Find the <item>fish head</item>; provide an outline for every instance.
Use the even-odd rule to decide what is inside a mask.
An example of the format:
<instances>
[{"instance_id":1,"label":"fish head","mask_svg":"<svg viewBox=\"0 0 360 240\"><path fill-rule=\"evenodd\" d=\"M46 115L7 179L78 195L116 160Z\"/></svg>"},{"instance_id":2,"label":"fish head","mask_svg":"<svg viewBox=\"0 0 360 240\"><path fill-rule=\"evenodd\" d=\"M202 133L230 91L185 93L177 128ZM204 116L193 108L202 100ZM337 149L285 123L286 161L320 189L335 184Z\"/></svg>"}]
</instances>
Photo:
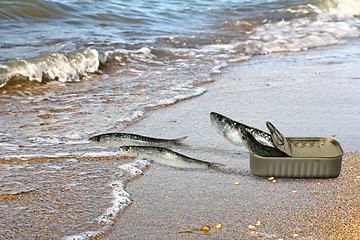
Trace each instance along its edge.
<instances>
[{"instance_id":1,"label":"fish head","mask_svg":"<svg viewBox=\"0 0 360 240\"><path fill-rule=\"evenodd\" d=\"M243 141L245 145L249 151L258 155L266 157L283 157L288 156L288 155L277 148L275 147L265 145L261 143L255 138L251 132L244 127L241 127L241 133Z\"/></svg>"},{"instance_id":2,"label":"fish head","mask_svg":"<svg viewBox=\"0 0 360 240\"><path fill-rule=\"evenodd\" d=\"M108 134L99 134L101 135L97 135L89 138L89 141L102 144L109 143L111 142L111 136Z\"/></svg>"},{"instance_id":3,"label":"fish head","mask_svg":"<svg viewBox=\"0 0 360 240\"><path fill-rule=\"evenodd\" d=\"M138 156L138 152L136 151L136 147L132 146L122 146L118 148L119 151L127 156L136 157Z\"/></svg>"},{"instance_id":4,"label":"fish head","mask_svg":"<svg viewBox=\"0 0 360 240\"><path fill-rule=\"evenodd\" d=\"M245 142L246 142L252 139L252 135L247 131L245 131L247 130L243 127L238 128L240 129L240 133L241 133L240 135L242 140Z\"/></svg>"},{"instance_id":5,"label":"fish head","mask_svg":"<svg viewBox=\"0 0 360 240\"><path fill-rule=\"evenodd\" d=\"M241 130L241 136L245 146L246 146L249 151L257 154L262 156L266 156L268 153L268 151L269 147L262 144L258 142L254 136L248 130L241 126L240 128Z\"/></svg>"},{"instance_id":6,"label":"fish head","mask_svg":"<svg viewBox=\"0 0 360 240\"><path fill-rule=\"evenodd\" d=\"M230 119L220 114L213 112L211 112L210 115L211 122L213 126L218 133L223 134L227 132L227 130L233 126L233 121Z\"/></svg>"},{"instance_id":7,"label":"fish head","mask_svg":"<svg viewBox=\"0 0 360 240\"><path fill-rule=\"evenodd\" d=\"M241 124L229 118L217 113L211 111L210 116L211 122L216 131L226 139L232 143L236 145L243 145L242 143L241 132L239 128Z\"/></svg>"},{"instance_id":8,"label":"fish head","mask_svg":"<svg viewBox=\"0 0 360 240\"><path fill-rule=\"evenodd\" d=\"M94 142L100 142L101 140L101 136L94 136L92 137L91 138L90 136L89 141Z\"/></svg>"},{"instance_id":9,"label":"fish head","mask_svg":"<svg viewBox=\"0 0 360 240\"><path fill-rule=\"evenodd\" d=\"M244 145L250 150L252 149L253 145L257 142L250 132L249 132L243 127L241 126L239 127L240 131L240 136Z\"/></svg>"}]
</instances>

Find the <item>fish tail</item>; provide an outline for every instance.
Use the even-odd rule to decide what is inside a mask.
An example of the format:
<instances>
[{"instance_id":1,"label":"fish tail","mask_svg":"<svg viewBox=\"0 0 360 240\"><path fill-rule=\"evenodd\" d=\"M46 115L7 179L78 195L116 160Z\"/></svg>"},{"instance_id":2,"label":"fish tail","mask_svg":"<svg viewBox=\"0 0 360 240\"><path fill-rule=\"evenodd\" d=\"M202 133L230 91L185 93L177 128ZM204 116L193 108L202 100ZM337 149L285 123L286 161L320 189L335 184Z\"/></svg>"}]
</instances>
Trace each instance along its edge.
<instances>
[{"instance_id":1,"label":"fish tail","mask_svg":"<svg viewBox=\"0 0 360 240\"><path fill-rule=\"evenodd\" d=\"M176 139L173 139L172 142L174 145L184 145L183 141L188 137L186 136L182 137Z\"/></svg>"}]
</instances>

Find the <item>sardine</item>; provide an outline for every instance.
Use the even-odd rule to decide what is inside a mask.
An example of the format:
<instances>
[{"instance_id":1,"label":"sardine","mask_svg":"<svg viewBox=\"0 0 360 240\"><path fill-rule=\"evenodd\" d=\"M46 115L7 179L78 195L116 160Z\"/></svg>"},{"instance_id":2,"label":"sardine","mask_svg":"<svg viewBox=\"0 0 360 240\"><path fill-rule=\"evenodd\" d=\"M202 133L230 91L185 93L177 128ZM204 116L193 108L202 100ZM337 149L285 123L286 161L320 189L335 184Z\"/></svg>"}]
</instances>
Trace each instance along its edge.
<instances>
[{"instance_id":1,"label":"sardine","mask_svg":"<svg viewBox=\"0 0 360 240\"><path fill-rule=\"evenodd\" d=\"M242 126L240 127L241 135L242 139L245 145L248 149L251 152L264 157L288 157L288 155L280 150L274 147L267 146L260 143L256 140L254 136L243 127Z\"/></svg>"},{"instance_id":2,"label":"sardine","mask_svg":"<svg viewBox=\"0 0 360 240\"><path fill-rule=\"evenodd\" d=\"M200 160L189 157L186 156L166 148L159 147L143 146L120 146L119 151L128 156L134 157L138 157L149 158L158 163L180 168L198 168L218 170L225 165L218 163L214 163Z\"/></svg>"},{"instance_id":3,"label":"sardine","mask_svg":"<svg viewBox=\"0 0 360 240\"><path fill-rule=\"evenodd\" d=\"M165 146L178 145L182 145L182 141L188 137L184 137L173 139L165 139L155 138L128 133L104 133L106 134L102 134L94 136L89 138L89 142L90 141L106 146L117 148L120 146L129 145L136 145L157 146Z\"/></svg>"},{"instance_id":4,"label":"sardine","mask_svg":"<svg viewBox=\"0 0 360 240\"><path fill-rule=\"evenodd\" d=\"M274 147L271 137L271 135L259 129L251 127L241 123L235 121L218 113L212 112L210 115L211 122L216 131L226 139L233 144L241 146L246 144L243 141L241 132L241 128L243 128L248 132L260 143L266 146Z\"/></svg>"}]
</instances>

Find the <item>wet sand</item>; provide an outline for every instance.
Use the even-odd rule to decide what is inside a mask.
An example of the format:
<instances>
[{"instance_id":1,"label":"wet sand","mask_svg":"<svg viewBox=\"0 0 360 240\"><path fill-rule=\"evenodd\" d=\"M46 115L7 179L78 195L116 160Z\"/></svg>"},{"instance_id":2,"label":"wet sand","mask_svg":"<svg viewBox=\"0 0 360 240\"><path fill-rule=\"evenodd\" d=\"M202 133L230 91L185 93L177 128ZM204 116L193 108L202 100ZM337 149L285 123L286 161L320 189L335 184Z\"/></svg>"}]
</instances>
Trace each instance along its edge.
<instances>
[{"instance_id":1,"label":"wet sand","mask_svg":"<svg viewBox=\"0 0 360 240\"><path fill-rule=\"evenodd\" d=\"M360 42L356 40L352 44L310 50L305 52L273 54L266 56L258 56L245 63L240 63L229 67L224 74L217 76L215 82L206 86L208 90L204 95L164 108L150 112L145 119L125 129L126 131L151 136L169 138L187 135L186 146L176 147L176 151L198 159L226 164L225 173L208 170L184 170L154 163L142 178L133 183L129 183L127 189L134 202L120 217L113 229L104 239L359 239L359 189L360 174L359 165L360 155L357 151L360 147L360 126L358 122L360 114L360 75L357 64L359 56ZM258 177L251 174L249 164L249 155L245 148L232 145L215 132L210 123L209 114L212 110L243 123L266 130L265 122L270 121L286 136L307 136L335 138L342 146L345 152L340 177L331 179L301 179L277 178L275 183L263 177ZM210 230L206 232L197 229L205 225L210 226ZM213 227L218 224L222 226L219 230ZM255 229L250 229L248 225L253 225Z\"/></svg>"}]
</instances>

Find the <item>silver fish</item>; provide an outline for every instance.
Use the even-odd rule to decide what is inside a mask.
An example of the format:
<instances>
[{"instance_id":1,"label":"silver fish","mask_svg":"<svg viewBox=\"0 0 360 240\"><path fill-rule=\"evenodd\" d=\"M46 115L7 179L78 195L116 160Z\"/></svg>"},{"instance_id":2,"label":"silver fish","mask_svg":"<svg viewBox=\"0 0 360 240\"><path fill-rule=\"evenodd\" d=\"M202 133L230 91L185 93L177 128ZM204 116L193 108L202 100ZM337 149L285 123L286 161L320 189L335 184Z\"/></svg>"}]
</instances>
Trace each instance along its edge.
<instances>
[{"instance_id":1,"label":"silver fish","mask_svg":"<svg viewBox=\"0 0 360 240\"><path fill-rule=\"evenodd\" d=\"M274 147L266 146L258 142L253 135L249 132L243 127L240 127L241 135L246 147L250 150L249 151L258 155L266 157L287 157L288 155L280 150Z\"/></svg>"},{"instance_id":2,"label":"silver fish","mask_svg":"<svg viewBox=\"0 0 360 240\"><path fill-rule=\"evenodd\" d=\"M180 168L198 168L220 170L220 167L224 166L223 164L204 161L185 156L181 154L166 148L159 147L143 146L123 146L119 148L119 151L128 156L135 157L140 157L149 158L153 160L158 163Z\"/></svg>"},{"instance_id":3,"label":"silver fish","mask_svg":"<svg viewBox=\"0 0 360 240\"><path fill-rule=\"evenodd\" d=\"M211 122L216 131L226 139L233 144L241 146L245 144L243 140L241 132L241 128L243 128L248 132L260 143L266 146L274 147L271 137L271 135L261 130L246 125L235 121L218 113L212 112L210 115Z\"/></svg>"},{"instance_id":4,"label":"silver fish","mask_svg":"<svg viewBox=\"0 0 360 240\"><path fill-rule=\"evenodd\" d=\"M117 148L120 146L129 145L135 145L158 146L182 145L182 141L188 137L184 137L173 139L165 139L155 138L128 133L104 133L106 134L102 134L94 136L89 138L89 141L101 144L102 145Z\"/></svg>"}]
</instances>

